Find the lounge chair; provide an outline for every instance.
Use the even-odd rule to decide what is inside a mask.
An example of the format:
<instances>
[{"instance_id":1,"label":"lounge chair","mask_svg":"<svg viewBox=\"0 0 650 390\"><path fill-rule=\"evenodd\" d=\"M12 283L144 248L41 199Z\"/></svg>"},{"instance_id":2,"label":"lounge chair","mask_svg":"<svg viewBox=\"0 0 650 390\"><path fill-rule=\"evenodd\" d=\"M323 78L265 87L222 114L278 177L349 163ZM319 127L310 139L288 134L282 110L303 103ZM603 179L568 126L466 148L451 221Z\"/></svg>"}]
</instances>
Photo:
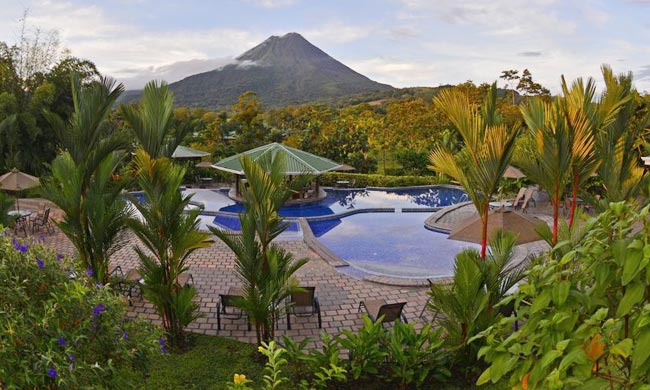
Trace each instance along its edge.
<instances>
[{"instance_id":1,"label":"lounge chair","mask_svg":"<svg viewBox=\"0 0 650 390\"><path fill-rule=\"evenodd\" d=\"M526 192L527 188L525 187L521 187L515 198L512 201L511 199L513 209L516 209L519 205L520 202L522 202Z\"/></svg>"},{"instance_id":2,"label":"lounge chair","mask_svg":"<svg viewBox=\"0 0 650 390\"><path fill-rule=\"evenodd\" d=\"M36 229L42 227L47 229L48 233L52 234L55 231L51 223L49 215L50 215L50 208L47 208L42 215L38 215L31 220L32 228L32 233L34 233Z\"/></svg>"},{"instance_id":3,"label":"lounge chair","mask_svg":"<svg viewBox=\"0 0 650 390\"><path fill-rule=\"evenodd\" d=\"M385 300L382 299L378 300L360 301L358 310L360 313L363 308L373 322L378 320L382 316L382 327L384 323L393 322L401 318L402 322L408 323L405 316L404 317L403 309L407 302L388 304Z\"/></svg>"},{"instance_id":4,"label":"lounge chair","mask_svg":"<svg viewBox=\"0 0 650 390\"><path fill-rule=\"evenodd\" d=\"M116 285L119 291L126 294L130 306L133 305L132 300L134 293L138 292L141 297L142 295L142 286L146 283L138 270L134 268L130 269L124 274L122 267L118 265L110 272L110 276L116 279L117 281ZM193 275L190 273L182 273L177 277L178 284L184 287L193 285L194 283Z\"/></svg>"},{"instance_id":5,"label":"lounge chair","mask_svg":"<svg viewBox=\"0 0 650 390\"><path fill-rule=\"evenodd\" d=\"M300 317L312 316L316 314L318 318L318 327L322 329L322 323L320 307L318 299L315 295L315 287L302 287L300 288L306 291L293 293L287 298L287 307L286 311L287 321L287 328L291 330L291 322L290 317L293 315Z\"/></svg>"},{"instance_id":6,"label":"lounge chair","mask_svg":"<svg viewBox=\"0 0 650 390\"><path fill-rule=\"evenodd\" d=\"M231 287L227 294L219 294L219 300L217 304L217 329L221 331L221 319L224 318L236 320L246 316L247 322L247 328L249 332L251 329L251 323L246 313L233 304L235 300L242 297L244 293L242 289L234 287Z\"/></svg>"},{"instance_id":7,"label":"lounge chair","mask_svg":"<svg viewBox=\"0 0 650 390\"><path fill-rule=\"evenodd\" d=\"M536 208L536 202L533 198L534 193L538 190L534 187L528 187L526 190L523 201L521 205L521 211L523 212L527 212L529 202L532 201Z\"/></svg>"}]
</instances>

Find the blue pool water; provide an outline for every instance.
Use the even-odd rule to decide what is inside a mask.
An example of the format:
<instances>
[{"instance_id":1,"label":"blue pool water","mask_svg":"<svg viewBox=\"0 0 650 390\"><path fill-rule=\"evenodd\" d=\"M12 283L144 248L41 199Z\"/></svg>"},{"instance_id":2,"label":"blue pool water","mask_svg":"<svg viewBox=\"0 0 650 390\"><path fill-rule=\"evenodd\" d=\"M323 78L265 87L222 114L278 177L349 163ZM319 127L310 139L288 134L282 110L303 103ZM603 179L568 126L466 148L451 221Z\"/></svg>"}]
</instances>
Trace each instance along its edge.
<instances>
[{"instance_id":1,"label":"blue pool water","mask_svg":"<svg viewBox=\"0 0 650 390\"><path fill-rule=\"evenodd\" d=\"M341 268L341 271L358 277L367 273L416 278L445 277L453 275L454 257L463 248L480 248L478 245L447 239L447 234L430 231L424 228L424 222L431 214L425 212L405 213L398 212L394 213L363 213L337 218L308 222L317 239L338 256L350 264L350 269Z\"/></svg>"},{"instance_id":2,"label":"blue pool water","mask_svg":"<svg viewBox=\"0 0 650 390\"><path fill-rule=\"evenodd\" d=\"M284 206L279 210L280 215L286 217L308 217L332 215L355 210L373 208L426 208L447 206L458 202L468 200L465 192L459 189L447 187L432 186L428 187L384 190L348 189L328 189L326 198L319 201L306 204ZM219 211L238 213L244 212L244 207L240 202L219 208Z\"/></svg>"},{"instance_id":3,"label":"blue pool water","mask_svg":"<svg viewBox=\"0 0 650 390\"><path fill-rule=\"evenodd\" d=\"M218 226L231 230L236 231L241 231L241 225L239 217L233 216L219 215L214 218L213 223ZM297 232L300 230L298 222L293 221L288 221L290 222L285 222L288 226L285 232Z\"/></svg>"}]
</instances>

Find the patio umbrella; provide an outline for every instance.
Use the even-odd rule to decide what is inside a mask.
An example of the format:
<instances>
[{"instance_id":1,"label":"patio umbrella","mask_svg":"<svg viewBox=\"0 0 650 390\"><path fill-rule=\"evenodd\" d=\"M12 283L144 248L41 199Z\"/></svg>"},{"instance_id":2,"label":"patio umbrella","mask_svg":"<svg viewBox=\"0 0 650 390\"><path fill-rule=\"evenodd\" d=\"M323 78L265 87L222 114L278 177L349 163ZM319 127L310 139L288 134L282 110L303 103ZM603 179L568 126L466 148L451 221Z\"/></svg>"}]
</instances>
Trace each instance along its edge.
<instances>
[{"instance_id":1,"label":"patio umbrella","mask_svg":"<svg viewBox=\"0 0 650 390\"><path fill-rule=\"evenodd\" d=\"M19 192L25 189L28 189L40 185L40 182L38 178L22 172L15 168L14 167L11 171L0 176L0 190L15 192ZM16 200L16 209L19 209L18 197Z\"/></svg>"},{"instance_id":2,"label":"patio umbrella","mask_svg":"<svg viewBox=\"0 0 650 390\"><path fill-rule=\"evenodd\" d=\"M506 169L503 176L505 178L518 179L526 177L526 175L524 174L518 169L514 167L509 165Z\"/></svg>"},{"instance_id":3,"label":"patio umbrella","mask_svg":"<svg viewBox=\"0 0 650 390\"><path fill-rule=\"evenodd\" d=\"M333 171L337 171L341 172L345 171L353 171L357 169L352 166L347 164L341 164Z\"/></svg>"},{"instance_id":4,"label":"patio umbrella","mask_svg":"<svg viewBox=\"0 0 650 390\"><path fill-rule=\"evenodd\" d=\"M196 167L201 168L211 168L213 164L213 162L205 161L198 163L194 166Z\"/></svg>"},{"instance_id":5,"label":"patio umbrella","mask_svg":"<svg viewBox=\"0 0 650 390\"><path fill-rule=\"evenodd\" d=\"M542 239L535 230L536 226L546 223L537 218L528 216L518 212L507 210L499 209L488 213L488 237L492 236L495 230L500 229L518 234L517 244L521 244L540 240ZM482 223L479 216L475 216L459 222L449 235L448 239L456 240L481 244L481 237Z\"/></svg>"}]
</instances>

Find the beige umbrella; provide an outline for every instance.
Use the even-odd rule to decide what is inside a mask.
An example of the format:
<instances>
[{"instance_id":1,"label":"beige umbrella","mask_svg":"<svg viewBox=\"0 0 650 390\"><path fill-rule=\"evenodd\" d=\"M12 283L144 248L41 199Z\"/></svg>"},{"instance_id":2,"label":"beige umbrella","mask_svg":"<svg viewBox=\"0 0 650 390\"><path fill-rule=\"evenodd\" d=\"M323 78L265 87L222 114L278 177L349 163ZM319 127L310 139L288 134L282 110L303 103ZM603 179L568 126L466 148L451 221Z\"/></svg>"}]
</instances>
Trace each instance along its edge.
<instances>
[{"instance_id":1,"label":"beige umbrella","mask_svg":"<svg viewBox=\"0 0 650 390\"><path fill-rule=\"evenodd\" d=\"M540 240L542 239L535 230L536 226L546 223L537 218L528 216L518 212L500 209L488 213L488 237L492 236L495 230L500 229L518 234L517 244L521 244ZM459 222L447 238L450 239L481 244L482 230L482 223L479 216L475 216Z\"/></svg>"},{"instance_id":2,"label":"beige umbrella","mask_svg":"<svg viewBox=\"0 0 650 390\"><path fill-rule=\"evenodd\" d=\"M506 169L503 176L505 178L518 179L526 177L527 176L518 169L514 167L509 165Z\"/></svg>"},{"instance_id":3,"label":"beige umbrella","mask_svg":"<svg viewBox=\"0 0 650 390\"><path fill-rule=\"evenodd\" d=\"M333 170L336 171L352 171L356 170L353 166L346 164L342 164Z\"/></svg>"},{"instance_id":4,"label":"beige umbrella","mask_svg":"<svg viewBox=\"0 0 650 390\"><path fill-rule=\"evenodd\" d=\"M213 164L213 162L205 161L198 163L194 166L196 167L201 168L211 168Z\"/></svg>"},{"instance_id":5,"label":"beige umbrella","mask_svg":"<svg viewBox=\"0 0 650 390\"><path fill-rule=\"evenodd\" d=\"M15 168L14 167L11 171L0 176L0 190L10 191L14 192L18 192L27 189L40 185L40 182L38 178L22 172ZM19 209L18 198L16 200L16 209Z\"/></svg>"}]
</instances>

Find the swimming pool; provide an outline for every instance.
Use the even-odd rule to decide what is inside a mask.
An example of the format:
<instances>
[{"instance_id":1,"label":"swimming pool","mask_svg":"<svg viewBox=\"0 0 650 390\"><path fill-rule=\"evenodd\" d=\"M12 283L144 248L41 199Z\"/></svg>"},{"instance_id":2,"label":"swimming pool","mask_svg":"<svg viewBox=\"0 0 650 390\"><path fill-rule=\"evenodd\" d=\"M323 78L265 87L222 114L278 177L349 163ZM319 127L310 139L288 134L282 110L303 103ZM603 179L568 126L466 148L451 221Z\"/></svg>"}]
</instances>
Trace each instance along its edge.
<instances>
[{"instance_id":1,"label":"swimming pool","mask_svg":"<svg viewBox=\"0 0 650 390\"><path fill-rule=\"evenodd\" d=\"M281 216L292 218L303 217L309 218L346 213L355 210L383 208L393 208L397 209L408 208L434 208L446 206L468 200L465 192L458 188L443 186L428 186L397 189L328 189L326 197L320 201L303 204L285 205L278 211ZM218 209L223 212L240 213L244 211L243 204L234 201Z\"/></svg>"},{"instance_id":2,"label":"swimming pool","mask_svg":"<svg viewBox=\"0 0 650 390\"><path fill-rule=\"evenodd\" d=\"M385 275L402 278L434 278L453 276L454 256L464 248L481 248L478 245L447 239L447 234L430 231L424 227L424 222L432 214L425 212L397 212L391 213L361 213L338 218L308 221L316 239L336 255L347 262L350 266L337 268L343 272L360 278L368 274Z\"/></svg>"}]
</instances>

